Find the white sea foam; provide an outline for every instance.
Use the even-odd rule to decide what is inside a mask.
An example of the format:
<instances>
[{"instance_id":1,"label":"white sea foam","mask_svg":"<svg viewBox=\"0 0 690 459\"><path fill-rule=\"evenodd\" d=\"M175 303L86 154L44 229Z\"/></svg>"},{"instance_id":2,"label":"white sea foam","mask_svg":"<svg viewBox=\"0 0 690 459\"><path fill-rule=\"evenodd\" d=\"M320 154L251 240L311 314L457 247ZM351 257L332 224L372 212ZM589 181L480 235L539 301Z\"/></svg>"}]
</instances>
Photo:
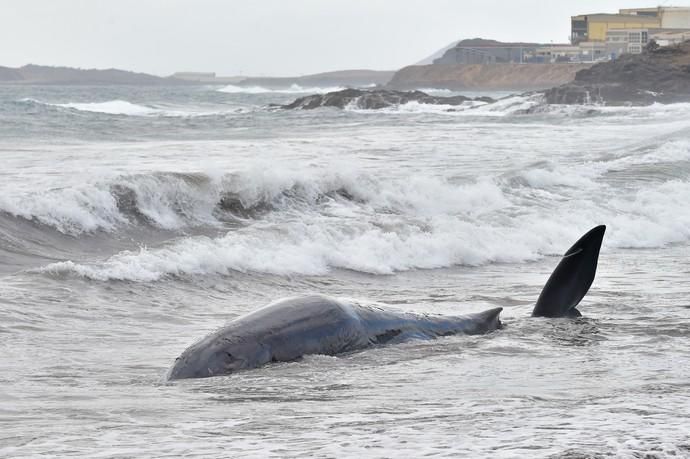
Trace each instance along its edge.
<instances>
[{"instance_id":1,"label":"white sea foam","mask_svg":"<svg viewBox=\"0 0 690 459\"><path fill-rule=\"evenodd\" d=\"M543 96L540 94L531 94L529 95L516 95L497 100L496 102L479 107L467 113L473 116L505 116L522 113L535 108L543 104Z\"/></svg>"},{"instance_id":2,"label":"white sea foam","mask_svg":"<svg viewBox=\"0 0 690 459\"><path fill-rule=\"evenodd\" d=\"M142 223L173 231L203 225L222 226L225 218L240 218L245 226L220 238L190 237L163 247L119 254L100 264L53 264L49 270L67 271L98 279L154 280L168 275L221 274L231 271L256 271L277 274L321 274L338 267L371 273L385 274L412 269L530 260L563 250L558 241L574 239L583 228L576 228L577 222L608 223L607 246L623 248L659 247L690 240L690 213L686 210L690 184L684 180L640 181L639 186L622 193L608 184L633 167L637 175L659 170L655 165L690 160L690 142L676 139L632 153L626 152L598 161L548 164L517 173L522 180L488 176L470 181L455 181L436 176L418 175L386 178L344 168L273 168L261 166L227 174L150 174L128 175L69 188L0 197L0 209L23 218L35 220L74 236L95 231L122 232ZM581 199L583 193L598 199Z\"/></svg>"},{"instance_id":3,"label":"white sea foam","mask_svg":"<svg viewBox=\"0 0 690 459\"><path fill-rule=\"evenodd\" d=\"M690 240L690 211L688 211L688 197L690 197L690 183L676 180L672 180L651 188L639 190L632 199L615 198L608 204L617 211L610 220L617 229L616 233L612 235L611 243L618 247L629 248L655 248Z\"/></svg>"},{"instance_id":4,"label":"white sea foam","mask_svg":"<svg viewBox=\"0 0 690 459\"><path fill-rule=\"evenodd\" d=\"M28 98L21 101L76 111L112 115L143 117L190 117L211 116L233 114L238 114L247 112L248 108L243 106L232 107L228 108L210 109L206 107L174 107L136 104L125 100L113 100L101 102L79 102L57 103L50 103Z\"/></svg>"},{"instance_id":5,"label":"white sea foam","mask_svg":"<svg viewBox=\"0 0 690 459\"><path fill-rule=\"evenodd\" d=\"M74 235L99 230L111 231L128 220L118 211L116 199L108 190L96 185L86 184L81 187L47 191L18 196L0 195L0 210L28 220L36 220L42 223L53 227L62 233Z\"/></svg>"},{"instance_id":6,"label":"white sea foam","mask_svg":"<svg viewBox=\"0 0 690 459\"><path fill-rule=\"evenodd\" d=\"M53 227L63 233L75 235L96 231L116 231L129 224L135 224L137 215L145 217L151 224L164 229L176 229L204 224L211 225L219 223L214 214L221 200L236 201L241 208L247 211L263 206L276 211L329 212L346 215L352 212L353 205L358 212L375 212L379 210L416 216L438 215L462 212L468 213L489 211L508 204L499 187L489 181L481 181L467 185L454 185L440 179L419 177L406 180L378 180L356 171L310 170L278 170L258 167L244 172L215 176L200 174L143 174L124 176L68 188L47 190L26 194L0 196L0 210L25 219L34 220ZM351 196L352 202L342 196Z\"/></svg>"},{"instance_id":7,"label":"white sea foam","mask_svg":"<svg viewBox=\"0 0 690 459\"><path fill-rule=\"evenodd\" d=\"M297 84L292 84L291 86L282 88L270 88L259 86L245 86L229 85L219 89L217 91L228 93L259 94L273 93L292 94L318 94L342 90L347 88L338 86L330 87L303 87Z\"/></svg>"},{"instance_id":8,"label":"white sea foam","mask_svg":"<svg viewBox=\"0 0 690 459\"><path fill-rule=\"evenodd\" d=\"M460 92L456 92L449 89L437 88L420 88L419 91L429 94L433 95L442 96L451 96L455 94L461 94Z\"/></svg>"},{"instance_id":9,"label":"white sea foam","mask_svg":"<svg viewBox=\"0 0 690 459\"><path fill-rule=\"evenodd\" d=\"M528 96L516 95L499 100L493 103L489 103L481 101L468 101L459 105L437 104L426 104L414 101L403 104L396 105L376 110L368 110L360 109L357 105L356 100L345 109L361 113L369 113L373 114L382 113L391 113L410 114L427 113L442 114L452 116L501 117L517 114L520 114L543 104L543 97L539 95L530 95Z\"/></svg>"},{"instance_id":10,"label":"white sea foam","mask_svg":"<svg viewBox=\"0 0 690 459\"><path fill-rule=\"evenodd\" d=\"M154 281L166 276L217 274L226 274L232 271L280 274L324 274L334 267L376 274L386 274L413 269L427 269L462 264L475 266L491 262L517 262L538 258L538 247L531 247L513 231L466 224L454 218L437 218L423 227L403 226L396 228L382 228L366 223L348 226L295 223L259 232L230 232L225 237L214 239L203 237L188 238L163 248L119 253L101 264L79 264L68 261L49 265L42 270L49 273L73 273L93 279L105 280Z\"/></svg>"},{"instance_id":11,"label":"white sea foam","mask_svg":"<svg viewBox=\"0 0 690 459\"><path fill-rule=\"evenodd\" d=\"M218 200L219 191L211 179L205 176L198 177L178 174L122 175L114 179L67 188L54 189L14 196L8 195L0 196L0 209L13 215L54 227L62 233L76 235L97 231L113 232L122 227L133 223L133 218L140 215L148 219L150 223L164 229L176 229L190 225L216 222L211 213Z\"/></svg>"},{"instance_id":12,"label":"white sea foam","mask_svg":"<svg viewBox=\"0 0 690 459\"><path fill-rule=\"evenodd\" d=\"M162 111L154 108L129 102L122 100L112 100L104 102L80 103L48 104L54 106L90 112L118 115L141 116L152 116L162 114Z\"/></svg>"},{"instance_id":13,"label":"white sea foam","mask_svg":"<svg viewBox=\"0 0 690 459\"><path fill-rule=\"evenodd\" d=\"M553 186L587 187L591 188L601 186L595 181L609 172L615 170L622 170L634 166L657 164L690 160L690 142L683 140L674 140L662 144L647 151L626 152L621 156L606 160L580 163L573 165L555 165L550 168L539 168L531 169L521 172L522 177L532 186L536 188L547 188Z\"/></svg>"},{"instance_id":14,"label":"white sea foam","mask_svg":"<svg viewBox=\"0 0 690 459\"><path fill-rule=\"evenodd\" d=\"M562 241L575 239L585 228L578 228L571 221L606 222L609 227L607 247L630 248L664 247L669 244L690 240L690 215L687 211L686 197L690 195L690 183L678 181L669 181L627 197L613 198L603 204L579 202L556 209L526 209L514 214L507 199L492 183L479 183L458 189L445 199L434 203L434 197L449 190L448 185L417 183L401 190L417 197L400 196L389 189L362 207L352 204L337 205L321 212L279 213L259 224L232 231L220 238L190 237L159 248L120 253L101 263L81 264L68 261L49 265L42 270L49 273L69 273L99 280L155 281L168 276L226 274L233 271L278 274L320 275L339 268L375 274L463 265L474 266L498 262L523 262L563 252ZM382 212L378 206L390 206L389 213ZM417 194L426 187L429 195ZM455 202L464 194L471 197Z\"/></svg>"},{"instance_id":15,"label":"white sea foam","mask_svg":"<svg viewBox=\"0 0 690 459\"><path fill-rule=\"evenodd\" d=\"M394 105L379 109L363 109L358 107L356 99L345 107L345 110L358 113L375 115L383 113L400 114L421 114L425 113L451 115L458 114L473 108L486 105L486 102L476 101L468 101L459 105L439 104L427 104L416 101L412 101L402 104Z\"/></svg>"}]
</instances>

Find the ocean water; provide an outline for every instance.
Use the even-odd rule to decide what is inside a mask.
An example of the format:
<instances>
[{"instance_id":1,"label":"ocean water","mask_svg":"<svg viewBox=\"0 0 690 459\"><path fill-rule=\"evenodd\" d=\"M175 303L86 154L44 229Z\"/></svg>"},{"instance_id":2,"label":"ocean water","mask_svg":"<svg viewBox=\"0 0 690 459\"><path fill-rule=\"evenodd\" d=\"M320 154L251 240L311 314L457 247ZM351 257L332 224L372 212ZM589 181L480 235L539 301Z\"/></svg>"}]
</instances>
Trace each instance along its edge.
<instances>
[{"instance_id":1,"label":"ocean water","mask_svg":"<svg viewBox=\"0 0 690 459\"><path fill-rule=\"evenodd\" d=\"M690 104L627 108L544 106L538 96L512 96L488 106L443 107L414 104L375 111L324 109L288 112L269 107L298 97L301 87L279 92L254 87L244 93L235 87L4 87L0 94L0 457L23 457L565 457L690 458ZM167 382L164 374L184 348L232 319L282 297L314 292L418 312L458 314L502 306L505 329L483 336L460 336L381 347L337 357L315 356L223 377ZM530 319L532 306L560 255L583 233L597 224L607 224L597 278L580 307L584 319Z\"/></svg>"}]
</instances>

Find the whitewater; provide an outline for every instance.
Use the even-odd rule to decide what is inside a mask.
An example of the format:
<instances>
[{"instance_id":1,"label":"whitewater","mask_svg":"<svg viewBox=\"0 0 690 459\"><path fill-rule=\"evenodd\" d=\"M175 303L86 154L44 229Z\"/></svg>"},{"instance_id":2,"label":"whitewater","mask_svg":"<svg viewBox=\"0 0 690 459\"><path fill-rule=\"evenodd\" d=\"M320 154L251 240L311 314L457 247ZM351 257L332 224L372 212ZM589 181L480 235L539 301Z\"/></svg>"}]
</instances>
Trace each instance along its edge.
<instances>
[{"instance_id":1,"label":"whitewater","mask_svg":"<svg viewBox=\"0 0 690 459\"><path fill-rule=\"evenodd\" d=\"M0 457L424 457L690 457L690 103L643 107L547 106L539 95L493 94L500 102L456 107L410 104L378 110L348 108L287 111L275 108L306 92L326 92L329 88L153 87L16 87L0 87L0 380ZM312 292L419 313L462 314L502 306L505 329L485 336L456 336L376 348L338 357L315 356L224 377L169 383L164 374L185 347L236 317L278 299ZM566 249L584 232L597 224L607 224L597 278L579 308L585 317L577 320L532 319L528 316L544 283Z\"/></svg>"}]
</instances>

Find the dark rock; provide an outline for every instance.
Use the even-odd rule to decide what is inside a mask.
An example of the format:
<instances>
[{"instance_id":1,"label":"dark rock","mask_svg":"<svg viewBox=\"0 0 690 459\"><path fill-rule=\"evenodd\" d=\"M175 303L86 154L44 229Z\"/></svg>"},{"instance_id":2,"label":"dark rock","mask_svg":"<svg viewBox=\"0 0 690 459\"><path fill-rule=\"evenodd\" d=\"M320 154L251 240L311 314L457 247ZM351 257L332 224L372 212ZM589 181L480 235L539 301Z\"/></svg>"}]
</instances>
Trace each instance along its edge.
<instances>
[{"instance_id":1,"label":"dark rock","mask_svg":"<svg viewBox=\"0 0 690 459\"><path fill-rule=\"evenodd\" d=\"M657 102L663 103L690 102L690 42L686 42L679 46L658 48L649 47L645 53L637 55L624 55L616 60L597 64L588 69L577 72L574 82L544 91L546 102L554 104L584 104L593 103L609 105L647 105Z\"/></svg>"},{"instance_id":2,"label":"dark rock","mask_svg":"<svg viewBox=\"0 0 690 459\"><path fill-rule=\"evenodd\" d=\"M379 89L370 90L352 89L347 89L339 91L331 92L324 94L318 94L302 97L289 104L280 107L284 109L313 109L321 107L329 107L344 108L349 105L361 109L378 109L405 104L411 102L416 102L424 104L447 105L457 106L467 102L473 101L490 103L495 101L488 97L469 98L464 96L438 97L430 95L420 91L402 91Z\"/></svg>"}]
</instances>

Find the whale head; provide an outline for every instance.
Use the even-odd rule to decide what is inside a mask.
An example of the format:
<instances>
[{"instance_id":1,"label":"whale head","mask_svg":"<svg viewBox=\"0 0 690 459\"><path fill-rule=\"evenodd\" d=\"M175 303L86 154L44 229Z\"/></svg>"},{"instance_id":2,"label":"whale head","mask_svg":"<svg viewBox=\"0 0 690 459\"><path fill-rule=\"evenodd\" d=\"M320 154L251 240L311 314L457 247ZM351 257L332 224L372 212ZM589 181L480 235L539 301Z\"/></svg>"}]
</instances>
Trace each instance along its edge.
<instances>
[{"instance_id":1,"label":"whale head","mask_svg":"<svg viewBox=\"0 0 690 459\"><path fill-rule=\"evenodd\" d=\"M253 368L265 364L271 360L271 355L268 348L260 343L229 337L221 331L210 335L186 349L175 361L167 376L169 380L193 378L202 378L230 374L243 369Z\"/></svg>"}]
</instances>

